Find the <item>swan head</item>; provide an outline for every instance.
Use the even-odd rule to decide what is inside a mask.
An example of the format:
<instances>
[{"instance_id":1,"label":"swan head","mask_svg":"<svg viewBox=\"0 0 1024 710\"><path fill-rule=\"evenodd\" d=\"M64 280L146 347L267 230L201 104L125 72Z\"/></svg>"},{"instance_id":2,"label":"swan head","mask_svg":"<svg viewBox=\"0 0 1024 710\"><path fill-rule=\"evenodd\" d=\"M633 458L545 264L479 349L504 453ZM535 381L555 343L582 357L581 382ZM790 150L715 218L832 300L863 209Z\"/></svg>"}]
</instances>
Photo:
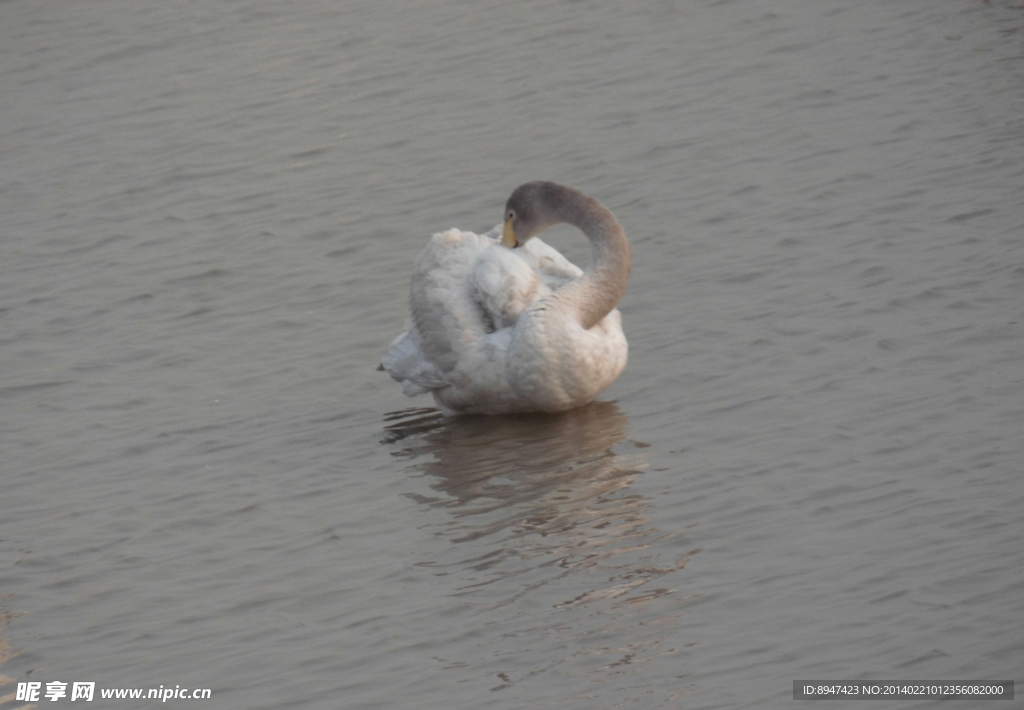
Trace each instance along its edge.
<instances>
[{"instance_id":1,"label":"swan head","mask_svg":"<svg viewBox=\"0 0 1024 710\"><path fill-rule=\"evenodd\" d=\"M524 244L530 239L555 224L565 221L563 214L565 204L576 191L571 188L551 182L537 181L525 183L516 188L506 202L502 240L502 244L509 248L515 248Z\"/></svg>"}]
</instances>

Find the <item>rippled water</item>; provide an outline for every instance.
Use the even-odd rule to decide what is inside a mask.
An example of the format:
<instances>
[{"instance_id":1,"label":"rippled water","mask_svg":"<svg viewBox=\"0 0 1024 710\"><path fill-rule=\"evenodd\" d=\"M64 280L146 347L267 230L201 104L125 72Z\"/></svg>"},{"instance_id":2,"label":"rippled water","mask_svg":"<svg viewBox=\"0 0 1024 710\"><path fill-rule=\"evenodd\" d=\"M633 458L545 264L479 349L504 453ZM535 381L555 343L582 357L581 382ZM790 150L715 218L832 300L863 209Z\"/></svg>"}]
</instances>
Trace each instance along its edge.
<instances>
[{"instance_id":1,"label":"rippled water","mask_svg":"<svg viewBox=\"0 0 1024 710\"><path fill-rule=\"evenodd\" d=\"M794 678L1014 679L1023 659L1024 265L1024 118L1021 5L967 0L836 3L803 1L561 2L235 3L9 2L0 11L0 667L0 704L14 706L14 681L97 681L97 687L211 687L213 708L724 708L789 706ZM407 281L416 254L434 230L491 228L515 184L544 177L593 193L614 211L634 241L635 275L622 306L632 362L599 403L558 416L446 419L373 368L405 318ZM588 251L571 230L555 230L552 241L580 261Z\"/></svg>"}]
</instances>

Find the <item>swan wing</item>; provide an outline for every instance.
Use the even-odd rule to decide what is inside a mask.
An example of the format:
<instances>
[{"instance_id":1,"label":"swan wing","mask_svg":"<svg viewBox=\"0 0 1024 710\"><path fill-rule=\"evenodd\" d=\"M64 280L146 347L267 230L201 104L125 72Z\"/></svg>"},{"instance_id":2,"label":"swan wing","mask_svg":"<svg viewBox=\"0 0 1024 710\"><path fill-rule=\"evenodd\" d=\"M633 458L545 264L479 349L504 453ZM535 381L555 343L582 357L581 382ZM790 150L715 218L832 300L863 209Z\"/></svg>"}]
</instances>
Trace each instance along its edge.
<instances>
[{"instance_id":1,"label":"swan wing","mask_svg":"<svg viewBox=\"0 0 1024 710\"><path fill-rule=\"evenodd\" d=\"M485 314L492 331L514 327L523 311L553 291L547 280L538 269L537 259L531 254L520 249L514 251L497 246L496 241L493 246L482 253L474 269L471 286L478 304Z\"/></svg>"},{"instance_id":2,"label":"swan wing","mask_svg":"<svg viewBox=\"0 0 1024 710\"><path fill-rule=\"evenodd\" d=\"M471 343L489 332L486 314L480 308L473 281L473 272L480 257L490 244L489 240L474 233L453 229L433 235L427 246L417 259L410 292L410 306L412 323L417 332L424 357L443 373L451 372L458 364L459 354Z\"/></svg>"},{"instance_id":3,"label":"swan wing","mask_svg":"<svg viewBox=\"0 0 1024 710\"><path fill-rule=\"evenodd\" d=\"M551 293L548 281L559 285L573 267L553 249L540 245L541 260L532 251L502 249L494 237L454 229L434 235L417 262L412 281L411 300L412 321L419 335L424 356L446 374L456 369L463 353L483 337L500 330L514 326L521 313L532 304Z\"/></svg>"},{"instance_id":4,"label":"swan wing","mask_svg":"<svg viewBox=\"0 0 1024 710\"><path fill-rule=\"evenodd\" d=\"M520 313L537 299L550 291L524 260L509 250L500 248L496 238L455 229L433 235L416 262L410 293L411 316L404 332L393 341L381 363L382 368L403 385L403 391L410 396L445 387L464 380L466 371L480 367L481 347L489 360L500 360L507 337L487 337L496 332L513 326Z\"/></svg>"},{"instance_id":5,"label":"swan wing","mask_svg":"<svg viewBox=\"0 0 1024 710\"><path fill-rule=\"evenodd\" d=\"M553 291L582 276L583 271L567 259L558 251L537 237L527 242L521 249L533 262L532 267L535 273L544 280L545 284Z\"/></svg>"}]
</instances>

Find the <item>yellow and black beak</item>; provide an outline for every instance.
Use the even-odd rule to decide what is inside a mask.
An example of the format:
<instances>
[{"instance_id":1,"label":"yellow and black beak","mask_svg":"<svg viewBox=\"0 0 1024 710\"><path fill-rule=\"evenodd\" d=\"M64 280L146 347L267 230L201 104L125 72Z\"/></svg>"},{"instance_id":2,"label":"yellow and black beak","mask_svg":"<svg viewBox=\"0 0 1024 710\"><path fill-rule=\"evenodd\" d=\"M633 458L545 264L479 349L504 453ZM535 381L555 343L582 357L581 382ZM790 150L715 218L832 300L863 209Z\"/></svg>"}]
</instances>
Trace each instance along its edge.
<instances>
[{"instance_id":1,"label":"yellow and black beak","mask_svg":"<svg viewBox=\"0 0 1024 710\"><path fill-rule=\"evenodd\" d=\"M512 224L512 218L510 218L505 220L503 230L501 244L508 248L517 248L519 245L514 228Z\"/></svg>"}]
</instances>

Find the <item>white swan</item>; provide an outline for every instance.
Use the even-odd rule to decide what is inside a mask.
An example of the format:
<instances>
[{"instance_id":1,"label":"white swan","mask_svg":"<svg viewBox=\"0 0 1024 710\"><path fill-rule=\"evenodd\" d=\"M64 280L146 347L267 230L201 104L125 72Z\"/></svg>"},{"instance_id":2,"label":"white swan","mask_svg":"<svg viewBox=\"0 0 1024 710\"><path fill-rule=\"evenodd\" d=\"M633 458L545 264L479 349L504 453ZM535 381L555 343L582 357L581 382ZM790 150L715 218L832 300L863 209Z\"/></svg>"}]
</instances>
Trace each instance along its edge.
<instances>
[{"instance_id":1,"label":"white swan","mask_svg":"<svg viewBox=\"0 0 1024 710\"><path fill-rule=\"evenodd\" d=\"M380 366L399 382L408 396L430 391L439 405L448 412L505 413L567 410L590 402L619 376L626 366L628 349L616 305L626 291L631 267L631 249L623 229L612 213L595 199L573 188L549 182L529 182L515 189L507 203L500 245L497 227L485 236L455 229L434 235L416 263L411 286L411 315L404 332L394 340ZM534 235L562 221L577 227L592 241L593 262L585 273Z\"/></svg>"}]
</instances>

